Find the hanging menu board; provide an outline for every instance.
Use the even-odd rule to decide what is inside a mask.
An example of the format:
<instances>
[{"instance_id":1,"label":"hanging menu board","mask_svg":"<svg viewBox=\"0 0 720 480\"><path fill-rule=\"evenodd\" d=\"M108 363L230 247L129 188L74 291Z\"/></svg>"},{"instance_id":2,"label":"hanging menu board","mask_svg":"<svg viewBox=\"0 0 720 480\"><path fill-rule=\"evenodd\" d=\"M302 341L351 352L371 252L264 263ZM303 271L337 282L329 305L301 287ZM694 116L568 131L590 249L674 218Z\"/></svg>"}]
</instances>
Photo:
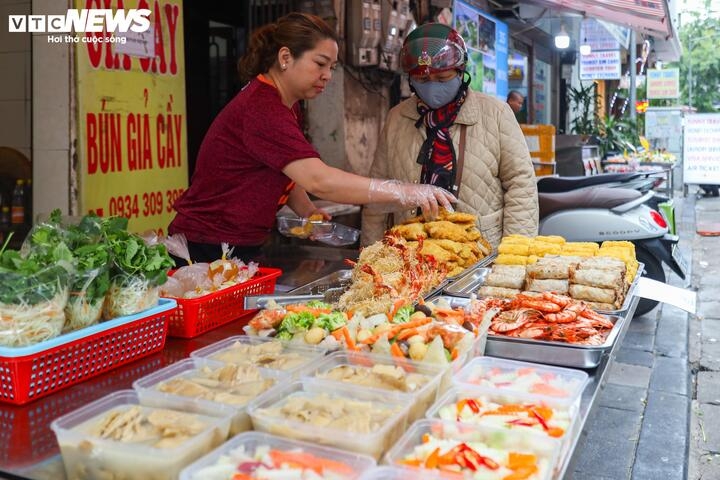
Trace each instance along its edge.
<instances>
[{"instance_id":1,"label":"hanging menu board","mask_svg":"<svg viewBox=\"0 0 720 480\"><path fill-rule=\"evenodd\" d=\"M472 77L471 89L492 95L505 100L508 92L508 26L475 7L459 0L455 0L453 10L453 26L465 40L468 51L468 71Z\"/></svg>"},{"instance_id":2,"label":"hanging menu board","mask_svg":"<svg viewBox=\"0 0 720 480\"><path fill-rule=\"evenodd\" d=\"M589 54L580 56L580 76L581 80L616 80L621 78L621 56L619 50L612 50L608 51L593 51Z\"/></svg>"}]
</instances>

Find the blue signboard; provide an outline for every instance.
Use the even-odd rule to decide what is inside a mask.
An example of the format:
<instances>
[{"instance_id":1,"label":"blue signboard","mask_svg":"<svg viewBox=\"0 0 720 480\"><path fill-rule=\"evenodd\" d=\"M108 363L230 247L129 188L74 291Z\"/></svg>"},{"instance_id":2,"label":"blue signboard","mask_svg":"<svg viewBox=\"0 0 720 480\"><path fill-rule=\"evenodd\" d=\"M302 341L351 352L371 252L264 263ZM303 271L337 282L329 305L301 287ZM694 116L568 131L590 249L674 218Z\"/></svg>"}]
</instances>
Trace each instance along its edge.
<instances>
[{"instance_id":1,"label":"blue signboard","mask_svg":"<svg viewBox=\"0 0 720 480\"><path fill-rule=\"evenodd\" d=\"M508 26L479 9L460 0L455 0L453 8L453 26L458 31L465 41L468 49L468 71L472 77L471 88L497 97L505 101L508 91Z\"/></svg>"}]
</instances>

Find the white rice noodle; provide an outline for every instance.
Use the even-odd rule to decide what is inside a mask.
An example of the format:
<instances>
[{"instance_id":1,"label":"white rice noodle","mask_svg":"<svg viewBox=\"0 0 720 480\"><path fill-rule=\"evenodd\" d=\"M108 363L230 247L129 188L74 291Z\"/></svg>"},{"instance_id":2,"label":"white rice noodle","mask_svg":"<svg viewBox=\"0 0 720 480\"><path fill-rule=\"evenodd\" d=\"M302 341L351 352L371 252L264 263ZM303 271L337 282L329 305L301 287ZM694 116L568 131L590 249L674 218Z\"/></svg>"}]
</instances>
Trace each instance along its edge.
<instances>
[{"instance_id":1,"label":"white rice noodle","mask_svg":"<svg viewBox=\"0 0 720 480\"><path fill-rule=\"evenodd\" d=\"M101 320L104 303L104 298L97 299L93 302L88 302L83 294L71 295L65 308L66 322L62 332L68 332L81 329L96 324Z\"/></svg>"},{"instance_id":2,"label":"white rice noodle","mask_svg":"<svg viewBox=\"0 0 720 480\"><path fill-rule=\"evenodd\" d=\"M131 315L153 307L157 305L159 300L159 288L151 286L147 280L141 277L127 277L113 280L107 295L103 310L103 319L108 320L123 316Z\"/></svg>"},{"instance_id":3,"label":"white rice noodle","mask_svg":"<svg viewBox=\"0 0 720 480\"><path fill-rule=\"evenodd\" d=\"M68 298L68 288L61 290L50 300L32 305L22 304L8 304L0 303L0 345L10 347L18 347L32 345L58 336L62 331L65 320L64 308Z\"/></svg>"}]
</instances>

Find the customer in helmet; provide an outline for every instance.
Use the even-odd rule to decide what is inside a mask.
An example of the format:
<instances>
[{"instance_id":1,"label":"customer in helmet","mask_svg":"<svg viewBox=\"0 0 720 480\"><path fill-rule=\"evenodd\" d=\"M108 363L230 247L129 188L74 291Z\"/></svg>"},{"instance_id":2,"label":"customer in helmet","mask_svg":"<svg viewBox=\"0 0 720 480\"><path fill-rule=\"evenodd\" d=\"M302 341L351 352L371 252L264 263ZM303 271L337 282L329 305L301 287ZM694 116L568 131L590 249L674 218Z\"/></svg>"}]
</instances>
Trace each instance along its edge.
<instances>
[{"instance_id":1,"label":"customer in helmet","mask_svg":"<svg viewBox=\"0 0 720 480\"><path fill-rule=\"evenodd\" d=\"M457 210L476 214L479 219L479 227L489 242L496 247L503 235L515 234L536 235L538 226L538 196L533 166L524 137L511 109L504 101L469 89L470 75L466 70L467 52L464 41L454 29L442 24L430 23L418 27L406 38L401 54L403 70L409 75L410 86L415 95L390 110L379 143L371 170L371 176L436 185L453 192L457 199ZM365 209L362 220L363 245L380 239L387 226L401 222L416 212L412 211L397 211L391 214L379 214Z\"/></svg>"}]
</instances>

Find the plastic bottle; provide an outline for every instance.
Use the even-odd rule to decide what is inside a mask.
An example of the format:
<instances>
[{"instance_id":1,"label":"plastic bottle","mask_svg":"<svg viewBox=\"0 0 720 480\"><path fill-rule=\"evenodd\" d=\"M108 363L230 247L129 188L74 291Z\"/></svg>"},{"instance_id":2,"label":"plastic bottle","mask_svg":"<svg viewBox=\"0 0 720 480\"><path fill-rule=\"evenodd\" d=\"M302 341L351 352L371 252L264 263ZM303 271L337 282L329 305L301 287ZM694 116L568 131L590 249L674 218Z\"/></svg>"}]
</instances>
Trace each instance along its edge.
<instances>
[{"instance_id":1,"label":"plastic bottle","mask_svg":"<svg viewBox=\"0 0 720 480\"><path fill-rule=\"evenodd\" d=\"M25 221L25 210L24 179L18 179L15 186L12 197L11 210L11 223L14 225L23 224Z\"/></svg>"},{"instance_id":2,"label":"plastic bottle","mask_svg":"<svg viewBox=\"0 0 720 480\"><path fill-rule=\"evenodd\" d=\"M0 228L5 227L9 227L10 223L10 207L8 206L3 206L0 211Z\"/></svg>"},{"instance_id":3,"label":"plastic bottle","mask_svg":"<svg viewBox=\"0 0 720 480\"><path fill-rule=\"evenodd\" d=\"M32 179L26 179L24 187L24 196L25 204L24 202L25 223L29 225L33 223L32 219L33 211L33 206L32 199L33 201L32 190Z\"/></svg>"}]
</instances>

